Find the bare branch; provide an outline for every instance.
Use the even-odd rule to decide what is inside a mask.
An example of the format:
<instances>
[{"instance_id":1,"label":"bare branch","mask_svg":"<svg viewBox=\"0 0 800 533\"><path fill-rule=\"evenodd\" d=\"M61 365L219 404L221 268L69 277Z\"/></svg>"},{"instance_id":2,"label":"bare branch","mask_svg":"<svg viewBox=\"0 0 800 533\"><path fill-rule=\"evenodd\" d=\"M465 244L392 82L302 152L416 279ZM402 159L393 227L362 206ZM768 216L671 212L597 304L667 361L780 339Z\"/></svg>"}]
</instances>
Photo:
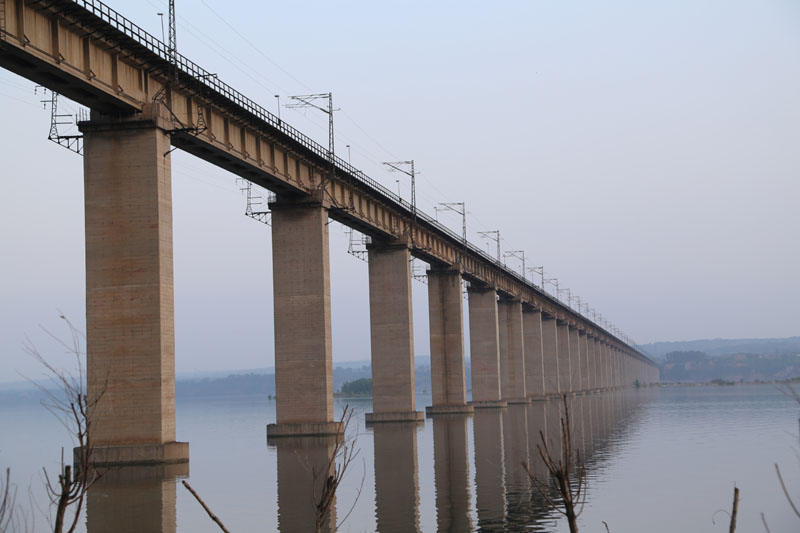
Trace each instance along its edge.
<instances>
[{"instance_id":1,"label":"bare branch","mask_svg":"<svg viewBox=\"0 0 800 533\"><path fill-rule=\"evenodd\" d=\"M183 485L195 498L200 504L207 513L212 520L219 526L222 531L226 533L230 533L229 531L215 514L211 510L200 497L186 481L182 480Z\"/></svg>"},{"instance_id":2,"label":"bare branch","mask_svg":"<svg viewBox=\"0 0 800 533\"><path fill-rule=\"evenodd\" d=\"M780 469L776 462L775 467L777 475L785 496L796 515L800 518L800 513L794 503L791 497L788 492L781 474Z\"/></svg>"},{"instance_id":3,"label":"bare branch","mask_svg":"<svg viewBox=\"0 0 800 533\"><path fill-rule=\"evenodd\" d=\"M67 350L75 359L77 370L77 376L61 370L44 358L32 342L27 338L24 349L47 370L52 384L56 385L58 393L38 383L34 383L47 397L42 403L68 430L79 451L76 465L65 464L63 447L58 478L52 478L43 468L46 488L51 504L55 508L54 533L62 533L66 529L67 533L73 533L78 524L85 497L89 489L101 476L92 465L91 457L94 447L92 439L92 417L97 405L105 390L105 385L95 397L90 399L86 393L84 366L82 360L85 354L81 350L81 343L84 337L63 314L59 317L65 321L69 331L70 342L64 342L46 329L42 328L48 335ZM72 518L69 523L65 523L66 511L73 507Z\"/></svg>"},{"instance_id":4,"label":"bare branch","mask_svg":"<svg viewBox=\"0 0 800 533\"><path fill-rule=\"evenodd\" d=\"M563 394L564 415L561 419L561 454L559 458L554 458L552 454L542 431L539 432L541 441L537 446L538 453L548 471L550 480L555 486L561 498L561 505L556 504L550 497L546 486L537 479L526 462L522 464L535 488L547 503L567 518L571 533L578 533L577 518L581 513L585 502L586 470L580 450L573 450L571 425L569 407L566 396Z\"/></svg>"}]
</instances>

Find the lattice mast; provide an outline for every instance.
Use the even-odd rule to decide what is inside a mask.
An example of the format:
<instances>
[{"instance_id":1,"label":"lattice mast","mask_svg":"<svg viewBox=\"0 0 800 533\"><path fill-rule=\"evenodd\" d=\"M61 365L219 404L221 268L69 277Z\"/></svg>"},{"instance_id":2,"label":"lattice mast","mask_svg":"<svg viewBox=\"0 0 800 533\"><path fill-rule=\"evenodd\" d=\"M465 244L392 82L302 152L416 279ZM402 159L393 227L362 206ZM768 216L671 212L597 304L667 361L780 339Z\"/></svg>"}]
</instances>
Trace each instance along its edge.
<instances>
[{"instance_id":1,"label":"lattice mast","mask_svg":"<svg viewBox=\"0 0 800 533\"><path fill-rule=\"evenodd\" d=\"M333 105L332 92L315 94L290 96L291 99L297 102L285 106L288 108L306 108L310 107L319 110L328 115L329 127L328 150L328 156L330 167L330 179L334 180L336 167L335 158L334 127L334 112L340 109L334 109ZM324 107L317 103L320 100L327 100L327 107ZM324 177L320 185L320 189L325 190L325 181Z\"/></svg>"}]
</instances>

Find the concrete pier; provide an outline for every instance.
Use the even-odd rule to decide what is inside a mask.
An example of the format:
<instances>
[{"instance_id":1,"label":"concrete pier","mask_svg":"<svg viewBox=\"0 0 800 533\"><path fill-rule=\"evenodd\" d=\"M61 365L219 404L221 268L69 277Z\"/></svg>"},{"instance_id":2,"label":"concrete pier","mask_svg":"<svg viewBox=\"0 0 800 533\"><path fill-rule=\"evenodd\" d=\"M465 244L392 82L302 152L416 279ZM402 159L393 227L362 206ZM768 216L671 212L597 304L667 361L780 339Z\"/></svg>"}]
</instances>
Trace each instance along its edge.
<instances>
[{"instance_id":1,"label":"concrete pier","mask_svg":"<svg viewBox=\"0 0 800 533\"><path fill-rule=\"evenodd\" d=\"M522 306L520 300L502 299L498 302L499 318L499 324L501 384L501 398L509 403L527 403L525 376L524 343L522 324Z\"/></svg>"},{"instance_id":2,"label":"concrete pier","mask_svg":"<svg viewBox=\"0 0 800 533\"><path fill-rule=\"evenodd\" d=\"M523 307L523 326L525 370L526 374L525 378L526 396L532 400L540 400L545 398L545 386L543 354L542 323L540 311Z\"/></svg>"},{"instance_id":3,"label":"concrete pier","mask_svg":"<svg viewBox=\"0 0 800 533\"><path fill-rule=\"evenodd\" d=\"M591 380L590 375L591 377L589 362L589 355L587 337L585 332L579 330L579 342L580 362L581 374L580 383L582 391L586 392L591 390L590 382Z\"/></svg>"},{"instance_id":4,"label":"concrete pier","mask_svg":"<svg viewBox=\"0 0 800 533\"><path fill-rule=\"evenodd\" d=\"M543 360L544 380L545 394L548 396L556 395L560 392L559 373L558 339L557 330L557 319L542 315L542 332Z\"/></svg>"},{"instance_id":5,"label":"concrete pier","mask_svg":"<svg viewBox=\"0 0 800 533\"><path fill-rule=\"evenodd\" d=\"M431 373L433 405L426 408L426 414L473 412L474 408L466 402L464 339L461 273L455 269L428 270L428 285L429 307Z\"/></svg>"},{"instance_id":6,"label":"concrete pier","mask_svg":"<svg viewBox=\"0 0 800 533\"><path fill-rule=\"evenodd\" d=\"M581 375L579 330L571 325L569 328L569 346L570 368L570 380L571 392L576 393L581 391Z\"/></svg>"},{"instance_id":7,"label":"concrete pier","mask_svg":"<svg viewBox=\"0 0 800 533\"><path fill-rule=\"evenodd\" d=\"M333 398L328 213L323 197L319 194L317 201L297 203L282 200L269 205L272 212L272 235L275 337L276 422L268 426L268 437L299 435L334 435L341 426L333 420Z\"/></svg>"},{"instance_id":8,"label":"concrete pier","mask_svg":"<svg viewBox=\"0 0 800 533\"><path fill-rule=\"evenodd\" d=\"M571 381L572 369L570 354L570 349L569 326L565 323L559 321L557 325L557 345L558 359L559 381L559 393L566 394L573 392Z\"/></svg>"},{"instance_id":9,"label":"concrete pier","mask_svg":"<svg viewBox=\"0 0 800 533\"><path fill-rule=\"evenodd\" d=\"M501 398L499 344L498 306L496 292L493 288L484 288L471 286L468 290L472 394L472 400L471 404L475 407L503 407L508 404Z\"/></svg>"},{"instance_id":10,"label":"concrete pier","mask_svg":"<svg viewBox=\"0 0 800 533\"><path fill-rule=\"evenodd\" d=\"M373 413L366 413L366 423L387 421L407 421L424 420L424 413L416 410L415 397L415 381L410 250L406 241L395 244L373 244L368 246L370 321L373 397Z\"/></svg>"},{"instance_id":11,"label":"concrete pier","mask_svg":"<svg viewBox=\"0 0 800 533\"><path fill-rule=\"evenodd\" d=\"M107 117L93 112L91 121L80 124L84 137L84 177L86 252L87 390L90 400L99 398L93 417L93 462L100 464L142 464L189 461L189 443L176 442L175 421L174 361L175 357L171 174L169 120L164 109L155 104L145 106L144 112L133 117Z\"/></svg>"}]
</instances>

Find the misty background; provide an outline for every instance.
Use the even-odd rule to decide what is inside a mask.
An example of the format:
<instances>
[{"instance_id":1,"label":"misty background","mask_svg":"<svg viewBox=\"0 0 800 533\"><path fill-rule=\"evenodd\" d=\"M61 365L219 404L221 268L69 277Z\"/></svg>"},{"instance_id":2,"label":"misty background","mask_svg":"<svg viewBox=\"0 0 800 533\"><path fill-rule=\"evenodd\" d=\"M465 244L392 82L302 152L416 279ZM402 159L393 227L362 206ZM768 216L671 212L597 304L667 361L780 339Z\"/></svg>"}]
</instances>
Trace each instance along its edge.
<instances>
[{"instance_id":1,"label":"misty background","mask_svg":"<svg viewBox=\"0 0 800 533\"><path fill-rule=\"evenodd\" d=\"M800 191L800 4L793 0L683 1L652 3L616 0L608 2L310 2L305 4L208 0L177 0L179 51L272 111L292 94L334 92L337 155L346 157L349 143L353 165L409 199L409 182L385 171L380 162L413 158L421 174L416 188L419 207L432 215L437 202L467 202L469 239L486 247L475 232L500 229L503 251L525 249L528 266L539 266L640 343L716 338L777 338L798 335ZM40 369L21 349L26 336L44 353L59 357L64 351L40 327L66 338L58 310L85 329L82 158L46 140L50 117L32 83L0 70L0 135L3 193L0 197L0 382L38 376ZM244 216L245 200L233 175L176 150L173 154L176 362L179 374L273 366L271 229ZM367 264L346 253L348 240L341 225L330 224L334 364L370 359ZM158 37L166 1L109 0L109 5ZM427 286L413 282L416 355L428 355ZM283 109L281 117L321 142L326 142L328 118L318 112ZM460 216L440 211L438 218L459 232ZM77 106L61 98L62 112L76 112Z\"/></svg>"}]
</instances>

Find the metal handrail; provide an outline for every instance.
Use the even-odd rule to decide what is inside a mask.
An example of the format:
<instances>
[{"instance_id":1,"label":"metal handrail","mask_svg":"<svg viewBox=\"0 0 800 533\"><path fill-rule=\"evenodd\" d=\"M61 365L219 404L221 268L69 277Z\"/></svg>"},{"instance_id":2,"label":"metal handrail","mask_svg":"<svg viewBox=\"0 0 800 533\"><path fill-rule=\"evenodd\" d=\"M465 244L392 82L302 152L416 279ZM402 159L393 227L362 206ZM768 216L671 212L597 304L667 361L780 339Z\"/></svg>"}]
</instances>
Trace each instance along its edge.
<instances>
[{"instance_id":1,"label":"metal handrail","mask_svg":"<svg viewBox=\"0 0 800 533\"><path fill-rule=\"evenodd\" d=\"M325 160L330 160L329 150L290 125L232 87L181 54L177 53L174 56L180 75L188 75L193 83L200 83L284 134L308 150ZM166 62L171 62L173 58L166 43L160 40L110 7L100 0L70 0L132 39ZM545 298L566 308L567 306L516 272L469 241L465 242L462 236L457 234L426 213L416 209L412 212L427 224L456 241L465 245L466 249L494 265L504 273ZM352 177L377 191L411 216L412 206L396 194L344 160L337 156L333 159L338 170L343 170ZM625 340L614 335L592 321L587 317L583 317L611 336L626 344Z\"/></svg>"}]
</instances>

